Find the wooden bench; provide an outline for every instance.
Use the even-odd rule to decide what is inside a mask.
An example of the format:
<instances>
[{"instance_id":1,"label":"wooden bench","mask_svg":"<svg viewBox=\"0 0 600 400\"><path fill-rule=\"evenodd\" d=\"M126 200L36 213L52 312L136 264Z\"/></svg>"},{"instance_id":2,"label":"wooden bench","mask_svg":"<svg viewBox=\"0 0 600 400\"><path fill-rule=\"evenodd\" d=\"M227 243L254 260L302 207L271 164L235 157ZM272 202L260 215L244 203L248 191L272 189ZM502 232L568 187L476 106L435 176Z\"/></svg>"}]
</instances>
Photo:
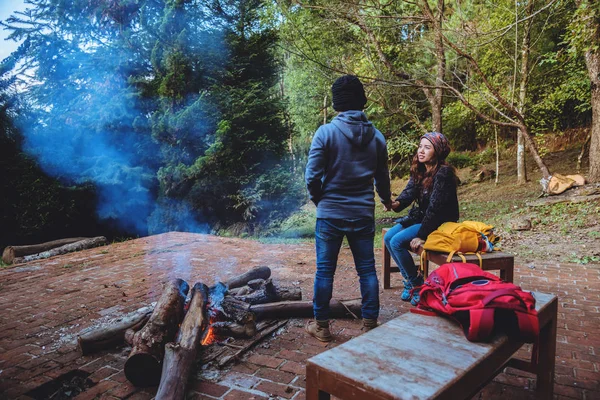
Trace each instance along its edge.
<instances>
[{"instance_id":1,"label":"wooden bench","mask_svg":"<svg viewBox=\"0 0 600 400\"><path fill-rule=\"evenodd\" d=\"M557 319L557 296L534 292L540 325L540 338L537 363L512 358L513 354L520 349L523 343L511 341L504 335L498 335L489 343L474 343L467 341L459 325L446 318L407 313L349 341L309 359L306 368L306 399L311 400L327 400L332 395L342 400L397 399L470 399L507 366L537 374L536 396L540 399L553 399L553 392Z\"/></svg>"},{"instance_id":2,"label":"wooden bench","mask_svg":"<svg viewBox=\"0 0 600 400\"><path fill-rule=\"evenodd\" d=\"M483 270L499 270L501 279L509 282L513 282L514 276L514 256L510 254L496 251L489 253L484 253L480 254L482 261L481 265ZM399 272L399 267L391 265L391 257L383 239L389 228L383 228L382 233L382 247L383 269L383 286L385 290L391 288L390 278L391 272ZM422 268L424 277L427 277L429 272L429 261L437 265L441 265L447 262L448 253L426 251L426 259ZM480 265L479 259L476 255L470 254L464 255L467 262ZM451 262L462 262L462 260L457 254L452 258ZM420 248L418 253L419 257L424 249Z\"/></svg>"}]
</instances>

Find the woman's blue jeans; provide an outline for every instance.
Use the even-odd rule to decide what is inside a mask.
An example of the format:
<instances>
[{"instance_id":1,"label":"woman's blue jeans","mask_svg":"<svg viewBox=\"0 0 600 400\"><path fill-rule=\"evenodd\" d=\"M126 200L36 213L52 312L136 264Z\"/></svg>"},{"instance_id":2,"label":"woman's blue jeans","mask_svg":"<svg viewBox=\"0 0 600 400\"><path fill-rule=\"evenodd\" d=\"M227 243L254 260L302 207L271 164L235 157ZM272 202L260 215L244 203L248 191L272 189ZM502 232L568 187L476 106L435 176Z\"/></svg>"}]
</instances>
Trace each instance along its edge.
<instances>
[{"instance_id":1,"label":"woman's blue jeans","mask_svg":"<svg viewBox=\"0 0 600 400\"><path fill-rule=\"evenodd\" d=\"M316 248L317 268L314 283L313 311L316 320L329 320L329 303L332 297L333 283L339 253L344 236L346 236L353 256L355 265L359 278L362 301L362 318L377 319L379 314L379 286L375 268L374 245L375 223L373 219L328 219L318 218L316 224Z\"/></svg>"},{"instance_id":2,"label":"woman's blue jeans","mask_svg":"<svg viewBox=\"0 0 600 400\"><path fill-rule=\"evenodd\" d=\"M405 279L411 281L411 278L417 277L417 268L409 251L412 239L416 238L421 225L422 224L417 224L404 228L401 224L397 224L388 230L384 237L385 244L391 256L399 267L401 273Z\"/></svg>"}]
</instances>

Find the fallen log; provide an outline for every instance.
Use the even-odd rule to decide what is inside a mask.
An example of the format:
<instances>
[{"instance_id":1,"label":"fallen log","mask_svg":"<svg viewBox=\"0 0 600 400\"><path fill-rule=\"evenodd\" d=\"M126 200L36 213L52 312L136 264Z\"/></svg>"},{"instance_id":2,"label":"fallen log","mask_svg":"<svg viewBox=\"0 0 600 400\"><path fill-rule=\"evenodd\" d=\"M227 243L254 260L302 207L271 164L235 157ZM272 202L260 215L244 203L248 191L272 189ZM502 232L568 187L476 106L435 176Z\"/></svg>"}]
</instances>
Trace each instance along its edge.
<instances>
[{"instance_id":1,"label":"fallen log","mask_svg":"<svg viewBox=\"0 0 600 400\"><path fill-rule=\"evenodd\" d=\"M244 302L251 304L260 304L283 301L294 301L302 299L301 289L297 287L279 287L273 284L272 280L270 278L265 281L263 286L260 288L247 295L235 296Z\"/></svg>"},{"instance_id":2,"label":"fallen log","mask_svg":"<svg viewBox=\"0 0 600 400\"><path fill-rule=\"evenodd\" d=\"M208 325L208 320L206 310L206 305L208 301L208 286L197 282L192 289L190 305L185 317L183 321L175 342L171 342L166 344L161 378L159 387L156 395L156 399L182 399L185 397L188 378L195 360L202 336Z\"/></svg>"},{"instance_id":3,"label":"fallen log","mask_svg":"<svg viewBox=\"0 0 600 400\"><path fill-rule=\"evenodd\" d=\"M190 286L182 279L176 279L166 283L162 294L150 318L144 327L132 336L132 349L129 356L124 365L124 371L128 380L136 386L150 386L157 385L160 381L161 369L164 353L164 347L166 343L173 341L179 325L183 318L185 300Z\"/></svg>"},{"instance_id":4,"label":"fallen log","mask_svg":"<svg viewBox=\"0 0 600 400\"><path fill-rule=\"evenodd\" d=\"M14 258L13 263L23 263L36 260L48 258L54 256L68 253L82 250L106 244L106 238L102 236L96 237L82 240L72 243L57 247L50 250L35 254L29 255L22 257L18 257Z\"/></svg>"},{"instance_id":5,"label":"fallen log","mask_svg":"<svg viewBox=\"0 0 600 400\"><path fill-rule=\"evenodd\" d=\"M97 351L113 347L124 342L125 338L125 332L130 329L133 332L140 330L148 320L155 306L146 306L124 316L109 321L98 327L92 327L82 331L77 337L78 347L83 355L87 355Z\"/></svg>"},{"instance_id":6,"label":"fallen log","mask_svg":"<svg viewBox=\"0 0 600 400\"><path fill-rule=\"evenodd\" d=\"M267 280L271 275L271 271L269 267L265 266L259 266L245 273L233 278L226 282L227 287L230 289L241 287L247 285L251 281L256 279L260 279Z\"/></svg>"},{"instance_id":7,"label":"fallen log","mask_svg":"<svg viewBox=\"0 0 600 400\"><path fill-rule=\"evenodd\" d=\"M252 305L249 310L255 315L256 320L290 318L308 318L313 317L313 302L309 300L304 301L287 301L271 303ZM361 318L361 307L362 303L360 299L338 301L332 299L330 303L330 309L329 314L331 318Z\"/></svg>"},{"instance_id":8,"label":"fallen log","mask_svg":"<svg viewBox=\"0 0 600 400\"><path fill-rule=\"evenodd\" d=\"M75 238L68 238L51 241L39 244L16 246L7 246L4 250L2 256L2 261L6 264L12 264L15 258L39 253L50 250L57 247L87 239L86 237L77 237Z\"/></svg>"}]
</instances>

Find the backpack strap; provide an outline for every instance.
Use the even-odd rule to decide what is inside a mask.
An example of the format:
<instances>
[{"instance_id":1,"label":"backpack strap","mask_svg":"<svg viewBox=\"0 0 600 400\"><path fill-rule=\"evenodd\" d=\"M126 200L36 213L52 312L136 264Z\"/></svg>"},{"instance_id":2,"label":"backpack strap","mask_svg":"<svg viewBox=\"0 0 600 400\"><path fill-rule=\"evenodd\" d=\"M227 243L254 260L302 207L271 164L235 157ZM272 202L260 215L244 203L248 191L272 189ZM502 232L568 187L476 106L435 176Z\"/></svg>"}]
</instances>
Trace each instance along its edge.
<instances>
[{"instance_id":1,"label":"backpack strap","mask_svg":"<svg viewBox=\"0 0 600 400\"><path fill-rule=\"evenodd\" d=\"M465 332L469 341L480 341L486 339L491 333L494 327L494 314L495 310L492 308L484 308L480 309L473 309L469 311L470 321L468 331Z\"/></svg>"},{"instance_id":2,"label":"backpack strap","mask_svg":"<svg viewBox=\"0 0 600 400\"><path fill-rule=\"evenodd\" d=\"M454 255L458 255L461 259L463 263L466 263L466 259L462 253L455 251L453 251L449 253L447 258L446 261L447 263L451 263L454 256Z\"/></svg>"},{"instance_id":3,"label":"backpack strap","mask_svg":"<svg viewBox=\"0 0 600 400\"><path fill-rule=\"evenodd\" d=\"M527 306L523 300L514 290L510 289L500 289L495 291L494 291L487 295L482 301L484 307L486 307L490 302L499 297L504 296L510 296L515 298L519 301L522 306L524 311L528 310Z\"/></svg>"}]
</instances>

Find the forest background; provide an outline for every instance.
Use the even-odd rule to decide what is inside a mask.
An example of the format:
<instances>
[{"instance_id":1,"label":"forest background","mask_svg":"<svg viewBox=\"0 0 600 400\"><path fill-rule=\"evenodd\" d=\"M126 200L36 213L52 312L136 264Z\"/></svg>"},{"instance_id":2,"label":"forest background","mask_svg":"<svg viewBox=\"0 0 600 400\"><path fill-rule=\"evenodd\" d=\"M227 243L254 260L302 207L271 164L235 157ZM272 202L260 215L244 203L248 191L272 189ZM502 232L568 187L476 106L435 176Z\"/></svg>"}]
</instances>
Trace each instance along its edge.
<instances>
[{"instance_id":1,"label":"forest background","mask_svg":"<svg viewBox=\"0 0 600 400\"><path fill-rule=\"evenodd\" d=\"M459 169L494 163L497 154L508 162L506 181L536 195L545 188L528 183L528 173L545 182L558 168L549 156L558 137L569 137L585 149L580 168L591 183L600 181L600 3L590 0L377 1L143 0L25 0L25 8L1 22L10 39L21 45L0 63L0 247L40 242L70 236L104 235L114 239L173 231L185 231L263 237L298 237L312 234L311 229L298 229L307 219L303 171L314 130L334 117L329 88L337 76L348 73L358 75L365 84L369 102L365 112L387 138L391 174L396 178L405 177L419 136L433 129L448 135L455 151L449 161ZM598 216L598 204L584 209Z\"/></svg>"}]
</instances>

